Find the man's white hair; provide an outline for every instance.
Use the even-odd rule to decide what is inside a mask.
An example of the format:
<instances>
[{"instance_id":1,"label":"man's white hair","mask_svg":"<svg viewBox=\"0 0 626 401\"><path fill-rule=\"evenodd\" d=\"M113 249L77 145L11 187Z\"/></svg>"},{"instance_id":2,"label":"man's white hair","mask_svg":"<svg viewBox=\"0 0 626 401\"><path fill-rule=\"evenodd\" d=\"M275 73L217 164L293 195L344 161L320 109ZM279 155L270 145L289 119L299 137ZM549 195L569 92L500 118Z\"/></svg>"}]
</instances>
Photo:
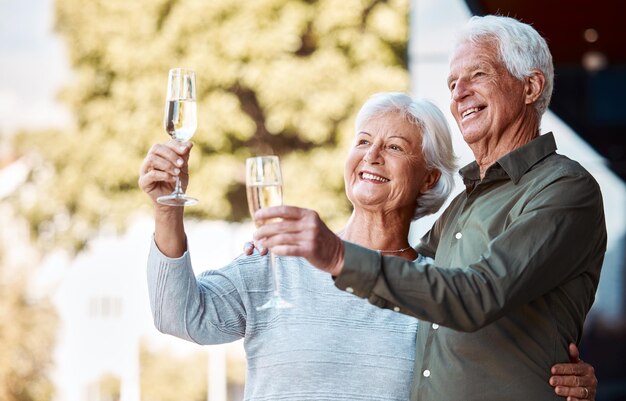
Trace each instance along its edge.
<instances>
[{"instance_id":1,"label":"man's white hair","mask_svg":"<svg viewBox=\"0 0 626 401\"><path fill-rule=\"evenodd\" d=\"M535 104L539 120L548 107L553 92L554 70L552 57L545 39L531 26L510 17L491 15L485 16L473 16L458 35L455 48L466 42L477 43L492 41L496 43L500 59L508 71L516 78L520 80L532 75L535 70L541 71L545 78L545 85L542 93Z\"/></svg>"}]
</instances>

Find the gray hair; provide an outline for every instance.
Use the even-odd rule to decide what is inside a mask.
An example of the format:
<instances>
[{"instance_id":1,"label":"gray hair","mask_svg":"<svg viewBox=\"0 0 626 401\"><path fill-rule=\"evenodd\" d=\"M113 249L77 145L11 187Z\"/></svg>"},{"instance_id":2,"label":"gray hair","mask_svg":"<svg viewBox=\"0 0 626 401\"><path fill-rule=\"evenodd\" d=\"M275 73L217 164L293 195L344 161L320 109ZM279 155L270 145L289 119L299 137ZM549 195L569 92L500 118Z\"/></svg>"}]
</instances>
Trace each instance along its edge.
<instances>
[{"instance_id":1,"label":"gray hair","mask_svg":"<svg viewBox=\"0 0 626 401\"><path fill-rule=\"evenodd\" d=\"M534 70L538 70L542 72L545 78L545 88L535 104L535 109L540 119L549 105L553 90L554 72L552 57L545 39L531 26L516 19L509 17L493 15L486 16L475 16L471 18L459 34L456 43L456 47L468 41L475 44L479 42L492 40L496 43L500 59L511 75L520 80L532 75Z\"/></svg>"},{"instance_id":2,"label":"gray hair","mask_svg":"<svg viewBox=\"0 0 626 401\"><path fill-rule=\"evenodd\" d=\"M356 118L355 124L357 133L367 121L384 114L398 112L422 134L422 151L427 169L437 169L441 174L439 179L433 187L418 197L413 220L437 212L449 196L454 186L454 175L456 168L456 157L453 149L450 131L446 120L440 109L428 100L413 98L406 94L398 92L387 92L376 94L369 98L362 106Z\"/></svg>"}]
</instances>

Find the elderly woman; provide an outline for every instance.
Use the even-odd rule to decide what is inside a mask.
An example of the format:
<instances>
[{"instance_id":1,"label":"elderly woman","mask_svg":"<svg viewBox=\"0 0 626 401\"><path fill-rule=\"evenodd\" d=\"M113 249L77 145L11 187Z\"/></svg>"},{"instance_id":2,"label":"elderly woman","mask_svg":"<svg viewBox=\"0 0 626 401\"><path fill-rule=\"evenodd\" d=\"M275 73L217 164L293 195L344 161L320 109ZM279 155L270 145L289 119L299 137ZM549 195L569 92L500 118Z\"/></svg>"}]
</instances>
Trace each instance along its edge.
<instances>
[{"instance_id":1,"label":"elderly woman","mask_svg":"<svg viewBox=\"0 0 626 401\"><path fill-rule=\"evenodd\" d=\"M240 257L221 269L207 271L194 278L187 247L181 208L162 206L155 201L158 196L171 192L175 176L185 169L189 149L180 149L171 142L151 149L141 168L140 186L151 198L155 207L155 231L148 262L149 293L155 326L161 331L200 344L226 343L243 338L248 361L245 400L408 400L414 360L417 320L403 314L381 309L336 288L331 277L311 266L303 257L280 257L281 293L297 308L257 310L273 287L266 269L267 257L257 254ZM364 104L356 120L356 137L347 159L344 172L346 193L355 210L339 235L345 239L388 255L397 255L413 261L418 256L408 241L410 221L439 210L453 187L454 158L449 131L444 117L437 107L429 102L398 93L387 93L374 96ZM573 364L569 367L575 372L578 365Z\"/></svg>"}]
</instances>

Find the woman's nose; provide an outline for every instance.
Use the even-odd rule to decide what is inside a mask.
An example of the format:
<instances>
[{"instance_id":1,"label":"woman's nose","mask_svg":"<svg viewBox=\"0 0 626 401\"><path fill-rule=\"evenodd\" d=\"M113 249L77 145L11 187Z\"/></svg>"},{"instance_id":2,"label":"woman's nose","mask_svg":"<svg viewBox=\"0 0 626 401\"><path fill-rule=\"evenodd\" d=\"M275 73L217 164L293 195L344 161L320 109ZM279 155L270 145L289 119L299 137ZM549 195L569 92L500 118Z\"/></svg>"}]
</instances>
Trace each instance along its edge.
<instances>
[{"instance_id":1,"label":"woman's nose","mask_svg":"<svg viewBox=\"0 0 626 401\"><path fill-rule=\"evenodd\" d=\"M381 163L382 159L381 154L381 150L379 145L372 145L368 150L365 155L364 160L367 162L372 164L377 163Z\"/></svg>"}]
</instances>

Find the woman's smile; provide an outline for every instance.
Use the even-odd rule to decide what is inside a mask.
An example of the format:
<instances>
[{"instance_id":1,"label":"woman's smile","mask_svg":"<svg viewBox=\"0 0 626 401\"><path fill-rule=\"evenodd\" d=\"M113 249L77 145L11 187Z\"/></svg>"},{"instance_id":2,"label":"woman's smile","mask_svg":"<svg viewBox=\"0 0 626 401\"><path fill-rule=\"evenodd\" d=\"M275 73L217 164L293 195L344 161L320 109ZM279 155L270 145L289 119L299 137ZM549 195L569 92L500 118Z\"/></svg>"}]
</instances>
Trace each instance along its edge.
<instances>
[{"instance_id":1,"label":"woman's smile","mask_svg":"<svg viewBox=\"0 0 626 401\"><path fill-rule=\"evenodd\" d=\"M375 183L385 183L390 181L390 179L374 173L365 171L363 171L359 173L360 178L365 181L371 181Z\"/></svg>"}]
</instances>

